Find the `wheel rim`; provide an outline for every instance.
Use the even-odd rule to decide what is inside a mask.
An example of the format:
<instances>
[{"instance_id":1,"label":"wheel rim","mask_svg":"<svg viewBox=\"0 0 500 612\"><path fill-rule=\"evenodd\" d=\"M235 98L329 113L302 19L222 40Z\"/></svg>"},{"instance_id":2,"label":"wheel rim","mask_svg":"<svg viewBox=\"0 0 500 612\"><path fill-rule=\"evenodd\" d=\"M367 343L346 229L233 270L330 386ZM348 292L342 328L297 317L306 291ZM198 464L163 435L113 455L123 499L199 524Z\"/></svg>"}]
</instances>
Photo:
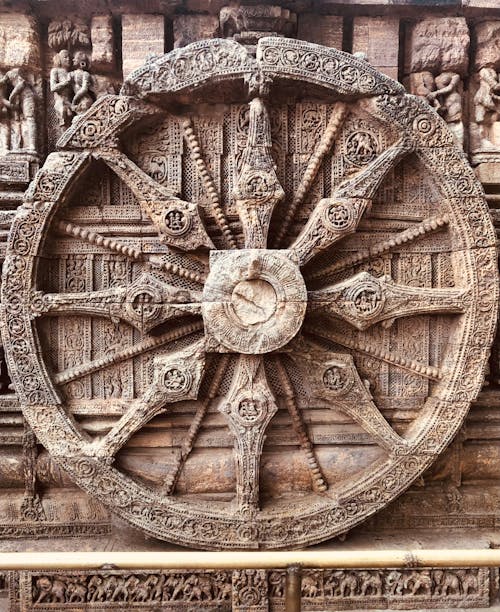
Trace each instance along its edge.
<instances>
[{"instance_id":1,"label":"wheel rim","mask_svg":"<svg viewBox=\"0 0 500 612\"><path fill-rule=\"evenodd\" d=\"M209 548L291 547L315 543L344 532L384 506L412 483L453 439L480 387L496 320L497 277L494 233L480 186L438 115L367 64L341 52L287 39L261 39L256 60L234 41L205 41L174 51L131 74L121 95L102 98L63 135L58 146L68 150L51 154L33 183L14 222L9 239L2 284L3 340L12 377L26 418L45 447L80 486L147 533L178 543ZM133 126L165 119L164 105L191 97L226 95L226 85L249 92L247 137L234 173L234 202L240 226L231 225L197 141L192 117L178 118L210 205L203 219L197 202L186 201L147 175L123 153L118 136ZM196 499L173 494L182 463L161 490L151 488L115 467L113 460L134 433L178 401L198 401L194 421L204 419L231 360L235 371L219 410L234 438L236 482L234 499L226 501ZM61 217L78 183L97 158L131 187L161 246L151 255L121 238L101 235ZM291 80L299 80L328 107L329 121L316 143L291 202L276 174L272 124L273 96ZM66 387L111 365L151 353L152 381L142 394L130 399L122 415L102 438L92 441L65 406ZM411 155L439 187L441 199L438 210L422 216L395 237L379 240L365 249L355 238L387 174ZM55 230L90 245L102 247L136 264L135 278L113 289L47 292L38 258L51 250L48 235ZM341 412L364 430L384 453L348 479L329 483L308 430L298 395L303 386L320 405ZM49 315L75 316L110 318L134 330L135 340L116 352L71 365L54 374L44 355L47 342L40 338L40 321ZM260 500L261 455L268 426L279 409L288 413L311 479L311 492L295 498ZM420 412L401 435L385 420L365 382L368 359L409 375L394 378L399 386L424 379L425 399L418 393ZM447 345L425 362L375 341L386 323L442 316ZM318 169L338 141L343 142L345 157L357 170L344 176L300 223L301 211ZM438 281L419 287L417 241L429 234L439 236L443 228L444 267L451 267L452 288ZM407 254L405 284L385 276L372 262L382 255L401 252L405 245L415 249ZM373 124L389 135L382 151L374 151ZM332 260L327 257L348 239L354 240L351 250ZM211 251L205 269L188 254ZM206 354L218 363L207 381ZM185 281L185 288L165 282L172 275ZM348 117L359 127L343 134ZM81 350L76 333L74 351Z\"/></svg>"}]
</instances>

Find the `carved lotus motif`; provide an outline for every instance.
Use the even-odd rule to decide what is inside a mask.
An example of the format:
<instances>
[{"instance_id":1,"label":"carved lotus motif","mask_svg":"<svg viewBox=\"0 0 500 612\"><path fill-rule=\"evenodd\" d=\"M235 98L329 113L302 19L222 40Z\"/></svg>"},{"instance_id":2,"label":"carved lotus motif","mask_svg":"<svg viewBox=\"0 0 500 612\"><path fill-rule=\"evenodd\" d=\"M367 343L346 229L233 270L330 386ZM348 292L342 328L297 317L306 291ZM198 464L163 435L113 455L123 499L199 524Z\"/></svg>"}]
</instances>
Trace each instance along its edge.
<instances>
[{"instance_id":1,"label":"carved lotus motif","mask_svg":"<svg viewBox=\"0 0 500 612\"><path fill-rule=\"evenodd\" d=\"M478 183L437 114L366 63L341 52L292 39L260 39L256 60L234 41L202 41L152 60L129 76L121 95L101 98L66 131L58 145L65 150L50 156L30 188L11 230L2 286L2 332L10 368L26 418L46 448L80 486L147 533L182 544L213 548L275 548L307 545L341 534L391 501L416 479L453 438L479 389L496 320L497 284L495 237ZM141 444L149 449L147 468L133 470ZM314 100L298 101L287 81L297 82ZM92 171L115 177L96 191ZM85 419L103 415L97 435ZM184 102L192 95L188 117Z\"/></svg>"}]
</instances>

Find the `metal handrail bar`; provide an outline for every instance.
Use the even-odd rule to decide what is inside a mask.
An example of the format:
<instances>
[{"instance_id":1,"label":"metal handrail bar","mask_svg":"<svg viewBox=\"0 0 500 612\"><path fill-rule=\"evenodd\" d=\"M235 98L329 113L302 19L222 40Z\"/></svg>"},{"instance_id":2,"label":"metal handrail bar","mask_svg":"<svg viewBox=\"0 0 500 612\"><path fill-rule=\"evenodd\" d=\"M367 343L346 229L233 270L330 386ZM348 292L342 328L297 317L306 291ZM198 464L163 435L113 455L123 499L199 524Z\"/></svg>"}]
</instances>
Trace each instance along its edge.
<instances>
[{"instance_id":1,"label":"metal handrail bar","mask_svg":"<svg viewBox=\"0 0 500 612\"><path fill-rule=\"evenodd\" d=\"M302 551L222 551L218 552L188 551L147 552L143 551L77 552L0 552L0 570L94 570L104 567L116 569L141 570L189 569L194 570L253 569L281 569L297 566L304 568L370 569L383 568L448 567L500 567L500 549L420 549L406 550L402 549L368 550L313 550Z\"/></svg>"}]
</instances>

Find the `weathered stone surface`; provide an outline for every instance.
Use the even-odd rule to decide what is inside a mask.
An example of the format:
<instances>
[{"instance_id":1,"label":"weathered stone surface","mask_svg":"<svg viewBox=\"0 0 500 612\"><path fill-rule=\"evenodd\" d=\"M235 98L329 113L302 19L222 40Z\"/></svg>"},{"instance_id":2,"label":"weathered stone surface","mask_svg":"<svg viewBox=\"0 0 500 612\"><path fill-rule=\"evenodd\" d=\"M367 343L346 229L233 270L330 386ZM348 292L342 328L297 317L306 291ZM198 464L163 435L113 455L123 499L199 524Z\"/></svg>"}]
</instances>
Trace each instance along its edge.
<instances>
[{"instance_id":1,"label":"weathered stone surface","mask_svg":"<svg viewBox=\"0 0 500 612\"><path fill-rule=\"evenodd\" d=\"M234 40L200 41L150 61L127 78L121 94L104 97L74 121L29 188L9 238L2 287L2 331L9 368L26 421L60 466L85 490L144 532L184 545L277 548L300 546L341 534L394 499L434 461L456 433L479 389L496 318L497 289L495 239L480 187L439 116L361 58L307 42L273 36L258 40L256 56ZM41 518L45 510L36 488L36 443L26 430L26 506ZM315 102L288 100L273 106L288 81L316 94ZM261 589L267 594L265 575L233 574L233 587ZM159 447L173 451L162 478L147 468ZM414 410L404 423L392 418L391 406L406 402ZM34 271L39 257L55 262L49 275ZM191 456L205 459L201 472L184 469ZM245 16L269 25L269 15L257 8ZM397 195L390 201L378 195L389 180ZM296 491L303 479L304 465L310 478L305 490ZM80 426L68 418L73 408L83 418ZM158 434L158 421L173 434L167 439ZM89 207L86 193L99 186ZM222 486L216 467L229 475ZM331 103L331 90L346 99ZM327 183L325 168L337 169ZM226 101L228 83L236 97ZM183 500L181 523L178 519L178 500ZM379 210L379 224L367 213ZM148 449L138 462L136 448Z\"/></svg>"},{"instance_id":2,"label":"weathered stone surface","mask_svg":"<svg viewBox=\"0 0 500 612\"><path fill-rule=\"evenodd\" d=\"M490 21L482 21L474 25L474 29L476 48L474 63L474 68L478 71L485 67L493 67L498 69L500 66L500 20L492 20Z\"/></svg>"},{"instance_id":3,"label":"weathered stone surface","mask_svg":"<svg viewBox=\"0 0 500 612\"><path fill-rule=\"evenodd\" d=\"M405 54L406 60L405 69L411 73L404 81L410 92L418 96L430 104L443 118L449 126L458 145L463 147L465 138L463 119L463 110L464 106L462 77L466 74L469 60L468 54L470 37L467 24L464 18L439 18L427 19L407 27L406 47Z\"/></svg>"},{"instance_id":4,"label":"weathered stone surface","mask_svg":"<svg viewBox=\"0 0 500 612\"><path fill-rule=\"evenodd\" d=\"M500 65L500 21L485 21L477 24L474 29L476 42L476 52L474 66L477 71L473 74L471 79L469 104L471 109L470 134L470 146L473 162L478 163L484 162L494 163L500 160L500 123L498 119L500 108L500 83L497 70Z\"/></svg>"},{"instance_id":5,"label":"weathered stone surface","mask_svg":"<svg viewBox=\"0 0 500 612\"><path fill-rule=\"evenodd\" d=\"M136 68L143 64L145 58L151 55L155 56L163 54L165 47L165 27L163 15L145 14L127 14L122 15L122 67L123 77L125 78Z\"/></svg>"},{"instance_id":6,"label":"weathered stone surface","mask_svg":"<svg viewBox=\"0 0 500 612\"><path fill-rule=\"evenodd\" d=\"M32 16L20 13L0 13L0 69L4 70L8 70L13 67L23 67L36 72L41 71L41 54L38 23Z\"/></svg>"},{"instance_id":7,"label":"weathered stone surface","mask_svg":"<svg viewBox=\"0 0 500 612\"><path fill-rule=\"evenodd\" d=\"M353 26L352 49L353 53L362 53L366 55L367 61L383 73L394 79L398 79L399 37L399 19L396 17L355 17L353 21Z\"/></svg>"},{"instance_id":8,"label":"weathered stone surface","mask_svg":"<svg viewBox=\"0 0 500 612\"><path fill-rule=\"evenodd\" d=\"M467 72L469 60L469 31L465 17L439 17L431 19L425 19L407 27L405 58L405 74L427 70L434 74L446 71L454 72L463 75Z\"/></svg>"},{"instance_id":9,"label":"weathered stone surface","mask_svg":"<svg viewBox=\"0 0 500 612\"><path fill-rule=\"evenodd\" d=\"M298 18L298 27L297 36L299 39L339 49L342 49L343 37L343 17L335 15L324 15L319 18L317 13L301 13Z\"/></svg>"},{"instance_id":10,"label":"weathered stone surface","mask_svg":"<svg viewBox=\"0 0 500 612\"><path fill-rule=\"evenodd\" d=\"M138 607L145 612L157 610L159 605L172 610L183 610L187 604L209 610L245 612L249 610L284 610L286 571L239 570L231 571L147 571L135 573L117 570L110 572L102 571L63 572L56 574L37 572L22 572L19 577L22 609L29 611L56 604L60 610L79 608L84 609L97 606L103 610L116 608L117 601L123 606ZM420 609L416 606L448 604L467 608L487 606L490 581L487 569L446 568L442 569L419 568L398 570L302 570L301 610L340 609L354 604L363 605L364 610L390 606L394 609ZM14 595L16 588L12 573L5 576L0 586L2 591Z\"/></svg>"},{"instance_id":11,"label":"weathered stone surface","mask_svg":"<svg viewBox=\"0 0 500 612\"><path fill-rule=\"evenodd\" d=\"M210 38L216 38L219 34L219 20L217 16L213 15L176 15L173 19L174 48L178 48L199 40Z\"/></svg>"},{"instance_id":12,"label":"weathered stone surface","mask_svg":"<svg viewBox=\"0 0 500 612\"><path fill-rule=\"evenodd\" d=\"M91 22L91 32L92 54L91 59L92 67L97 71L108 72L112 72L116 69L115 62L115 46L113 28L113 21L111 15L93 15Z\"/></svg>"},{"instance_id":13,"label":"weathered stone surface","mask_svg":"<svg viewBox=\"0 0 500 612\"><path fill-rule=\"evenodd\" d=\"M269 35L292 36L296 30L296 15L288 9L280 6L263 4L257 5L230 5L222 8L219 15L221 34L227 38L233 38L243 44L254 45L260 37Z\"/></svg>"},{"instance_id":14,"label":"weathered stone surface","mask_svg":"<svg viewBox=\"0 0 500 612\"><path fill-rule=\"evenodd\" d=\"M497 235L488 218L482 191L456 142L477 166L495 226L500 228L499 45L500 8L481 0L437 8L430 2L308 1L241 3L170 0L20 2L0 15L2 76L0 80L0 259L4 259L0 365L0 532L2 551L57 548L162 549L169 544L145 539L147 534L199 548L293 547L328 539L334 534L365 547L412 541L445 547L488 547L498 529L500 418L500 341L497 336L488 365L487 382L459 434L453 438L482 382L495 320ZM185 572L137 574L109 570L93 573L0 575L0 608L9 596L12 610L112 608L227 609L283 609L283 574L256 570L216 574ZM303 573L303 609L483 608L497 605L496 577L478 569L407 569L394 573L371 570ZM415 99L379 71L403 80ZM112 521L111 513L120 514L139 530Z\"/></svg>"}]
</instances>

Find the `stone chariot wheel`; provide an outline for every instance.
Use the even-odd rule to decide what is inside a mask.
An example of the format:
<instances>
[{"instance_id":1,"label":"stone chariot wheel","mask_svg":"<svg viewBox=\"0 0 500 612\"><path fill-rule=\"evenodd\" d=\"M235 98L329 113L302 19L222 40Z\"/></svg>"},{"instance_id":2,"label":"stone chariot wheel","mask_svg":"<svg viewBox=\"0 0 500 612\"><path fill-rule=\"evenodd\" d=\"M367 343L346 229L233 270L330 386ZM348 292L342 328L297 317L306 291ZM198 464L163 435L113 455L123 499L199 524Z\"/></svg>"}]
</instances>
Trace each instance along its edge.
<instances>
[{"instance_id":1,"label":"stone chariot wheel","mask_svg":"<svg viewBox=\"0 0 500 612\"><path fill-rule=\"evenodd\" d=\"M264 38L259 41L256 59L235 41L213 40L196 43L152 60L129 76L120 95L102 97L67 130L30 187L11 230L2 282L2 333L10 370L26 419L50 454L80 486L128 521L153 536L181 544L214 549L298 547L318 542L345 532L386 505L408 487L451 442L481 386L496 318L497 282L495 239L480 185L438 114L365 62L336 50L284 38Z\"/></svg>"}]
</instances>

